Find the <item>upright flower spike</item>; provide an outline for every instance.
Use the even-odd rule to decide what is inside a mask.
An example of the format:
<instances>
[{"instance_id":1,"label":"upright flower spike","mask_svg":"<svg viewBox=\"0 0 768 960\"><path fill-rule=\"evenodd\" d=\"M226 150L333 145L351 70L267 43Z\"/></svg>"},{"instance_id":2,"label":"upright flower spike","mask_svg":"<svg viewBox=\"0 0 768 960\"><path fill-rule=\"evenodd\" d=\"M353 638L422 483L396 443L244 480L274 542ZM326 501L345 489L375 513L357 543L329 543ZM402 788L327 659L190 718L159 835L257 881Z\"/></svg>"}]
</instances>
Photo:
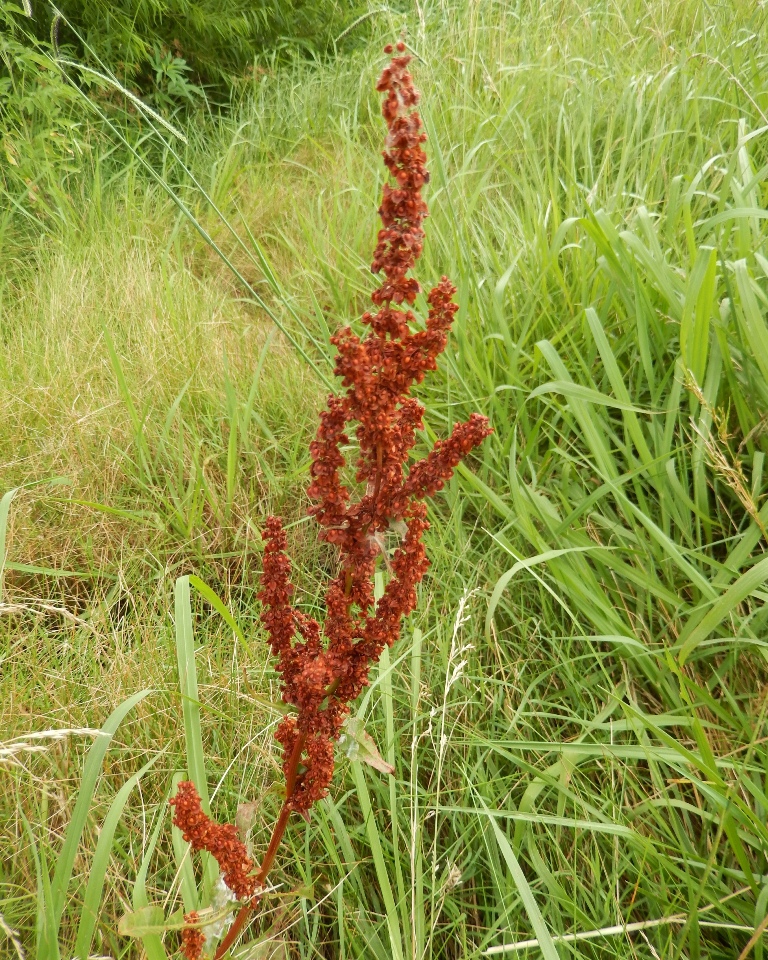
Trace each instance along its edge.
<instances>
[{"instance_id":1,"label":"upright flower spike","mask_svg":"<svg viewBox=\"0 0 768 960\"><path fill-rule=\"evenodd\" d=\"M335 367L343 392L329 396L311 451L310 513L320 526L319 538L338 549L338 571L327 586L323 625L292 607L293 588L286 536L280 518L268 517L264 530L264 559L260 593L261 617L282 680L282 700L295 708L278 726L275 735L283 750L285 799L258 873L232 826L217 824L204 814L193 783L181 783L171 803L175 808L174 821L195 850L208 850L218 861L225 883L245 904L215 953L214 960L222 959L246 924L272 866L292 811L307 815L311 805L326 795L334 770L334 746L351 703L367 685L370 665L399 638L402 621L417 605L417 587L430 565L421 538L429 526L423 501L442 488L459 462L491 432L487 418L477 414L455 426L450 437L437 443L429 456L406 467L423 422L424 406L409 393L436 366L456 312L454 284L444 276L427 296L428 314L421 330L411 309L421 288L409 273L422 253L427 209L421 190L429 181L421 120L415 108L420 100L410 75L403 42L384 50L393 56L376 86L384 94L382 113L388 129L383 157L393 183L385 184L379 214L382 220L371 269L384 278L371 296L376 312L365 312L361 319L370 332L362 339L346 326L331 339L337 350ZM385 533L392 529L404 531L388 567L390 575L381 598L374 600L373 576ZM205 941L196 925L183 931L182 948L188 960L198 960ZM343 483L344 453L354 435L357 451L354 462L356 487ZM194 925L195 913L185 918Z\"/></svg>"},{"instance_id":2,"label":"upright flower spike","mask_svg":"<svg viewBox=\"0 0 768 960\"><path fill-rule=\"evenodd\" d=\"M388 129L383 158L393 182L385 184L379 213L382 221L371 269L384 278L370 298L378 311L364 313L362 322L371 332L362 339L346 326L331 339L338 350L334 369L345 392L330 396L311 448L310 513L321 526L319 538L339 548L338 572L327 587L323 627L289 606L293 591L283 529L278 519L269 517L265 529L265 557L262 584L262 618L283 679L283 699L297 710L281 722L276 735L283 748L283 766L290 789L286 803L301 813L326 794L333 772L333 746L350 706L368 682L370 664L399 637L402 619L416 607L416 588L429 565L421 539L428 526L423 499L434 494L449 479L458 463L491 432L486 418L476 414L454 428L452 435L406 472L407 461L423 423L424 408L409 392L436 364L456 312L454 285L444 276L427 297L429 311L423 329L414 329L416 318L411 309L421 287L409 273L422 253L427 209L421 190L429 181L423 145L426 138L416 106L420 100L408 69L410 58L401 42L376 87L384 95L382 112ZM390 564L390 578L378 603L373 602L373 576L383 534L395 525L404 527L404 537ZM344 451L355 436L357 493L343 482Z\"/></svg>"}]
</instances>

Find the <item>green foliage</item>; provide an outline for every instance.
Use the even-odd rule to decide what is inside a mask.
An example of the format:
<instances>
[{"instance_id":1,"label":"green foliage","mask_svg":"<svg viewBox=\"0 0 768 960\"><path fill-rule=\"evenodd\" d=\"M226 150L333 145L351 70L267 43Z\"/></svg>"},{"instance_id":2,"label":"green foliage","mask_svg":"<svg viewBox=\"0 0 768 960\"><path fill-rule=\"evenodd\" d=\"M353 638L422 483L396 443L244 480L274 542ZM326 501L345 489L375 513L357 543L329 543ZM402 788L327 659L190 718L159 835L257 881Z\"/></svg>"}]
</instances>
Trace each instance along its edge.
<instances>
[{"instance_id":1,"label":"green foliage","mask_svg":"<svg viewBox=\"0 0 768 960\"><path fill-rule=\"evenodd\" d=\"M101 765L117 729L130 711L147 696L148 691L142 691L130 697L113 712L100 730L83 732L95 735L95 741L88 753L81 778L76 802L60 849L56 850L54 865L49 866L50 851L38 842L23 811L21 815L33 854L36 877L37 920L35 930L35 956L41 960L59 960L62 917L68 899L75 861L101 771ZM88 957L94 928L99 914L105 876L108 865L115 831L130 793L158 758L157 754L124 784L113 800L101 826L99 838L90 866L89 878L77 924L76 956ZM56 732L49 736L56 738Z\"/></svg>"},{"instance_id":2,"label":"green foliage","mask_svg":"<svg viewBox=\"0 0 768 960\"><path fill-rule=\"evenodd\" d=\"M177 89L188 71L195 83L212 86L217 95L249 79L255 63L270 61L286 51L300 49L314 56L327 52L334 40L360 12L354 0L336 0L332 5L311 0L290 0L284 2L233 0L123 0L113 3L66 0L59 6L66 21L59 28L61 40L73 44L78 56L87 62L94 58L108 65L122 81L136 85L146 94L159 87L178 104L189 95L188 79ZM168 69L173 64L169 83Z\"/></svg>"},{"instance_id":3,"label":"green foliage","mask_svg":"<svg viewBox=\"0 0 768 960\"><path fill-rule=\"evenodd\" d=\"M304 0L288 3L244 4L239 0L213 4L155 0L114 4L69 3L59 8L48 3L16 5L12 0L0 0L0 118L4 122L0 145L0 190L7 200L0 223L0 234L6 246L20 236L40 235L76 218L80 198L72 188L73 181L84 169L95 166L108 177L125 166L125 152L114 153L115 123L132 145L138 142L157 160L157 142L144 137L141 121L151 116L142 103L167 116L189 112L198 127L208 122L212 108L229 106L290 58L307 60L349 48L364 39L378 9L361 14L354 0L339 0L330 5Z\"/></svg>"},{"instance_id":4,"label":"green foliage","mask_svg":"<svg viewBox=\"0 0 768 960\"><path fill-rule=\"evenodd\" d=\"M13 206L20 204L32 214L48 212L52 193L56 192L56 181L76 169L82 148L80 126L71 109L76 96L48 55L47 45L37 41L30 31L31 23L24 10L3 0L0 4L0 129L0 188Z\"/></svg>"},{"instance_id":5,"label":"green foliage","mask_svg":"<svg viewBox=\"0 0 768 960\"><path fill-rule=\"evenodd\" d=\"M181 103L193 104L204 95L202 88L190 82L188 76L192 69L183 58L173 55L170 51L161 49L159 45L155 43L149 62L150 68L154 75L152 98L159 106L168 110L176 107Z\"/></svg>"}]
</instances>

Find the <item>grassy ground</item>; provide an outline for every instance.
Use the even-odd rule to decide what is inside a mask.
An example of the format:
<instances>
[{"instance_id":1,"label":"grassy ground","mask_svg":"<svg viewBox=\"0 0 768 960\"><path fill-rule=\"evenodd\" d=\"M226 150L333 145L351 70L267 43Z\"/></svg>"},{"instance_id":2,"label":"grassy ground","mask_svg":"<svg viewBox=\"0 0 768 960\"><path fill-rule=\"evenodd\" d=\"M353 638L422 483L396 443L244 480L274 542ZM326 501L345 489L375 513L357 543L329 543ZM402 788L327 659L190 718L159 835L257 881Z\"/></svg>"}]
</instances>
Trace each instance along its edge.
<instances>
[{"instance_id":1,"label":"grassy ground","mask_svg":"<svg viewBox=\"0 0 768 960\"><path fill-rule=\"evenodd\" d=\"M428 546L433 565L419 607L359 708L396 775L392 779L342 760L331 797L289 831L267 917L242 957L430 957L761 958L762 943L749 940L768 914L765 589L768 296L765 8L749 3L434 2L419 5L406 21L430 139L430 217L419 277L427 287L445 272L457 281L462 308L442 367L422 389L432 441L475 408L489 415L497 432L434 505ZM316 606L333 557L319 550L304 514L309 444L329 373L327 334L365 309L382 173L374 80L382 62L377 47L344 61L263 75L229 118L189 132L188 165L245 241L238 245L177 165L157 150L150 156L261 299L258 304L137 164L94 147L56 190L42 182L33 226L19 211L3 221L4 270L0 279L0 462L6 554L0 624L0 777L0 914L17 939L0 940L0 956L157 956L159 940L131 941L116 934L118 917L146 903L162 904L166 917L197 896L164 806L175 774L204 766L217 817L234 819L238 803L256 803L249 836L258 857L278 806L270 669L258 625L259 526L268 509L287 515L306 608ZM144 689L110 741L93 735L115 708ZM231 611L228 623L209 601L188 575L200 577ZM81 731L34 742L30 731ZM383 38L403 25L379 19ZM187 686L194 660L199 697Z\"/></svg>"}]
</instances>

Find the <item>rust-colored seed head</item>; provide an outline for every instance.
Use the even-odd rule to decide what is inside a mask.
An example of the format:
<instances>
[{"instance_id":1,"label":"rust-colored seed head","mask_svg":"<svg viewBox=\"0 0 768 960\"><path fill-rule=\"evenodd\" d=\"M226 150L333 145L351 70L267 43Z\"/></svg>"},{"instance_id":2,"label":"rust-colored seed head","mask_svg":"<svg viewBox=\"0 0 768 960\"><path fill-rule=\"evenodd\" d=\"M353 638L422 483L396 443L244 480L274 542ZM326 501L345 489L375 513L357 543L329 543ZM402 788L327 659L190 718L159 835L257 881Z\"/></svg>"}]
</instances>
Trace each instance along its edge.
<instances>
[{"instance_id":1,"label":"rust-colored seed head","mask_svg":"<svg viewBox=\"0 0 768 960\"><path fill-rule=\"evenodd\" d=\"M194 784L190 781L184 781L178 784L176 795L169 802L174 808L173 822L182 832L184 840L190 843L195 852L206 850L216 859L225 883L239 900L249 901L256 893L257 881L253 875L254 864L248 855L245 845L238 839L236 826L229 824L218 824L203 812L200 798Z\"/></svg>"},{"instance_id":2,"label":"rust-colored seed head","mask_svg":"<svg viewBox=\"0 0 768 960\"><path fill-rule=\"evenodd\" d=\"M457 309L454 286L446 276L427 294L428 314L421 330L411 309L421 288L409 274L422 252L427 209L421 190L429 181L421 119L414 108L420 99L407 68L410 60L402 40L376 86L384 94L382 111L388 130L383 158L393 183L385 185L380 210L381 223L371 271L384 277L371 296L376 312L365 312L361 319L369 333L363 339L345 327L331 339L337 349L335 370L344 392L330 396L311 446L310 513L320 526L319 538L339 549L338 571L326 589L323 625L292 607L291 566L281 519L269 516L263 534L265 544L260 594L262 620L282 680L282 699L296 709L278 724L275 736L282 747L286 781L286 809L304 814L327 793L334 769L334 746L351 703L368 683L370 665L399 638L402 620L417 606L417 587L430 565L421 539L428 526L424 500L440 490L461 460L491 432L487 419L477 413L455 426L450 437L437 443L429 455L405 469L423 422L424 407L409 393L437 364ZM195 851L207 850L218 862L224 882L246 904L215 956L223 956L259 894L254 866L233 825L216 823L203 812L195 784L185 780L171 800L175 823ZM404 532L388 564L390 576L380 599L374 600L373 576L385 533L393 528ZM182 931L182 950L187 960L200 959L205 939L199 927L189 926ZM340 472L348 465L343 451L354 437L358 452L354 464L357 489L345 485ZM258 877L263 880L271 864L281 832L274 835ZM190 913L184 920L194 924L198 914Z\"/></svg>"},{"instance_id":3,"label":"rust-colored seed head","mask_svg":"<svg viewBox=\"0 0 768 960\"><path fill-rule=\"evenodd\" d=\"M429 310L423 329L413 329L416 318L410 308L421 289L416 279L408 275L422 253L427 209L421 190L430 181L423 146L426 138L416 106L420 98L410 76L404 42L384 47L387 54L397 51L376 84L383 97L382 113L388 130L383 158L393 183L385 185L379 212L382 224L372 262L372 272L384 278L371 297L376 310L361 317L370 334L361 339L346 326L331 339L337 349L335 371L345 392L330 396L311 449L310 513L321 526L320 538L339 549L339 570L326 590L324 626L293 608L286 535L278 518L268 517L264 531L265 549L261 586L262 617L283 683L283 700L297 709L277 727L276 737L283 747L283 768L288 778L296 768L295 750L300 750L301 769L287 803L301 813L326 794L333 772L333 746L349 707L368 682L369 665L399 638L402 619L416 607L416 589L429 565L421 539L428 526L423 500L442 488L459 462L491 432L487 419L475 413L406 473L405 467L423 421L424 408L409 391L436 367L456 311L454 284L444 276L427 296ZM396 523L406 531L389 564L392 573L381 598L375 603L372 583L381 535ZM355 465L359 494L341 481L346 461L343 451L354 436L358 451Z\"/></svg>"},{"instance_id":4,"label":"rust-colored seed head","mask_svg":"<svg viewBox=\"0 0 768 960\"><path fill-rule=\"evenodd\" d=\"M181 939L182 943L181 946L182 953L187 960L201 960L205 941L205 937L200 927L196 926L189 926L182 930ZM194 911L184 916L185 923L191 924L195 924L199 918L197 912Z\"/></svg>"}]
</instances>

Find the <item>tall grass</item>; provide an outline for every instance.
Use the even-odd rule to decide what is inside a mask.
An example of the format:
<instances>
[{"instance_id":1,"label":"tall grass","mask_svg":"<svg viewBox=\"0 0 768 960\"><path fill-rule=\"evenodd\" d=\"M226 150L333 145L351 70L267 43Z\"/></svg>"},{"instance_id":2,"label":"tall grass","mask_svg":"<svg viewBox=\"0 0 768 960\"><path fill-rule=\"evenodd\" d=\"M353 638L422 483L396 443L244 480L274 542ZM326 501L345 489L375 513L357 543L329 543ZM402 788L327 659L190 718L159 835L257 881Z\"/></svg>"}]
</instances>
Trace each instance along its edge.
<instances>
[{"instance_id":1,"label":"tall grass","mask_svg":"<svg viewBox=\"0 0 768 960\"><path fill-rule=\"evenodd\" d=\"M430 134L431 212L422 276L458 279L462 308L442 372L428 387L429 421L444 426L478 408L491 416L496 436L446 491L430 532L433 568L412 626L360 704L359 713L397 774L392 782L352 762L311 823L291 827L264 936L282 955L385 958L516 956L727 958L763 955L759 929L768 908L765 657L765 453L768 280L765 213L768 119L762 6L688 3L446 3L421 3L407 22ZM254 525L273 503L298 519L292 531L305 559L301 589L314 597L318 552L299 502L321 383L157 192L131 167L113 181L83 180L83 203L3 278L1 376L3 491L20 488L9 505L3 592L2 703L6 739L42 727L97 728L126 697L151 686L95 791L58 936L69 956L76 942L98 830L122 786L163 749L127 800L116 830L91 951L130 956L134 942L116 936L117 918L175 891L164 917L194 896L195 877L178 869L165 801L174 774L187 766L174 637L167 615L175 576L198 573L228 607L232 627L202 597L194 601L200 732L213 805L233 818L238 802L258 802L248 836L259 852L280 799L270 793L270 673L264 668L251 590L259 565ZM269 258L274 282L200 205L196 213L322 371L328 333L363 310L380 187L375 48L319 69L298 64L261 79L231 118L192 140L187 160L211 194ZM4 767L2 813L9 826L0 882L0 915L34 957L36 885L47 883L78 797L82 745L73 737ZM186 191L184 175L169 161L167 178ZM57 476L71 485L27 485Z\"/></svg>"}]
</instances>

